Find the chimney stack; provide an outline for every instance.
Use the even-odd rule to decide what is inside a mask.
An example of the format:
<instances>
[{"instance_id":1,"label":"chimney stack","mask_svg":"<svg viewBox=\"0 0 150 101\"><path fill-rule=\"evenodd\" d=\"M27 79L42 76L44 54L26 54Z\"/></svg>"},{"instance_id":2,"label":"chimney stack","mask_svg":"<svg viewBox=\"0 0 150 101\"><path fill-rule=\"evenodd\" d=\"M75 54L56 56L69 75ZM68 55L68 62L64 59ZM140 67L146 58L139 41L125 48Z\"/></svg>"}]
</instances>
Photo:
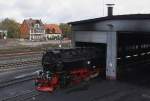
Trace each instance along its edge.
<instances>
[{"instance_id":1,"label":"chimney stack","mask_svg":"<svg viewBox=\"0 0 150 101\"><path fill-rule=\"evenodd\" d=\"M108 17L113 16L113 6L116 4L106 4L107 6L108 11L108 15L106 16L110 16Z\"/></svg>"}]
</instances>

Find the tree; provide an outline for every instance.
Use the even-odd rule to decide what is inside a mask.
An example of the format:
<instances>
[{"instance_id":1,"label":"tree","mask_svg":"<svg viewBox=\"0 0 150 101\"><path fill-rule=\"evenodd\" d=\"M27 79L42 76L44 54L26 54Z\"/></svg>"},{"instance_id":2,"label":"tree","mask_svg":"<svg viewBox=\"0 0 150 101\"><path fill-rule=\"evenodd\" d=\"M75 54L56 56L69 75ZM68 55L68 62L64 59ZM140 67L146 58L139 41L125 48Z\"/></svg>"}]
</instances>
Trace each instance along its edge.
<instances>
[{"instance_id":1,"label":"tree","mask_svg":"<svg viewBox=\"0 0 150 101\"><path fill-rule=\"evenodd\" d=\"M71 25L65 24L66 23L62 23L58 26L61 28L63 35L63 37L71 38L72 34L71 35L72 32Z\"/></svg>"},{"instance_id":2,"label":"tree","mask_svg":"<svg viewBox=\"0 0 150 101\"><path fill-rule=\"evenodd\" d=\"M9 31L6 33L8 33L8 37L11 38L18 38L19 36L19 22L18 24L15 20L7 18L3 20L0 22L0 29Z\"/></svg>"}]
</instances>

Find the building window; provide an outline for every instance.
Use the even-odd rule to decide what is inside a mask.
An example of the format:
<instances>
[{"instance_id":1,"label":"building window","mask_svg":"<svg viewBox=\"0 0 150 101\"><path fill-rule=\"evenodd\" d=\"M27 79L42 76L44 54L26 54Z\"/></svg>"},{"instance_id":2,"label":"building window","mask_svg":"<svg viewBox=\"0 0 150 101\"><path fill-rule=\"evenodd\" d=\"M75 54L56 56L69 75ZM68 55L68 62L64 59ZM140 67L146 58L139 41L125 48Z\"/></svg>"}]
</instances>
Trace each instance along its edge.
<instances>
[{"instance_id":1,"label":"building window","mask_svg":"<svg viewBox=\"0 0 150 101\"><path fill-rule=\"evenodd\" d=\"M35 24L34 27L35 28L40 28L40 25L39 24Z\"/></svg>"}]
</instances>

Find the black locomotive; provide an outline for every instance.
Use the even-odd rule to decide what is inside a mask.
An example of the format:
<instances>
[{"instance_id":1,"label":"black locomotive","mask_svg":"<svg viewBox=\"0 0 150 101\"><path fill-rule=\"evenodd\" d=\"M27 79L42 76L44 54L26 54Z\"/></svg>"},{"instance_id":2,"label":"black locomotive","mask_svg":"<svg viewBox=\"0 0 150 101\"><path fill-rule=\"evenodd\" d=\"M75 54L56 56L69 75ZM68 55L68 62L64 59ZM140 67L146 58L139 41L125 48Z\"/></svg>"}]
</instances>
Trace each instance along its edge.
<instances>
[{"instance_id":1,"label":"black locomotive","mask_svg":"<svg viewBox=\"0 0 150 101\"><path fill-rule=\"evenodd\" d=\"M52 91L59 86L64 86L68 85L72 83L78 83L85 80L97 77L100 73L100 69L102 68L103 61L104 55L100 49L88 47L82 47L78 48L71 48L53 49L49 49L43 54L42 61L43 71L41 71L36 79L36 88L41 91Z\"/></svg>"},{"instance_id":2,"label":"black locomotive","mask_svg":"<svg viewBox=\"0 0 150 101\"><path fill-rule=\"evenodd\" d=\"M72 70L74 68L88 67L91 68L92 66L96 66L100 64L101 64L100 61L102 57L99 56L102 56L100 50L95 48L64 48L62 49L51 49L47 50L45 54L44 54L42 59L43 71L51 71L55 72L60 71Z\"/></svg>"}]
</instances>

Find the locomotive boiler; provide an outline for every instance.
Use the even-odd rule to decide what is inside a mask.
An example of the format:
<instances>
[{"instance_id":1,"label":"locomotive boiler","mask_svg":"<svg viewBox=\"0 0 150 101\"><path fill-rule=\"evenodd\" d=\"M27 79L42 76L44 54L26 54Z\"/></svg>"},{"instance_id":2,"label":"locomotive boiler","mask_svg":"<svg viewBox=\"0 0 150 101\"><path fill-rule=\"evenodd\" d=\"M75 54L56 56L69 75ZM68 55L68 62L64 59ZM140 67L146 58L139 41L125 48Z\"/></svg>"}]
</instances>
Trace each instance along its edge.
<instances>
[{"instance_id":1,"label":"locomotive boiler","mask_svg":"<svg viewBox=\"0 0 150 101\"><path fill-rule=\"evenodd\" d=\"M88 47L80 47L78 48L72 48L54 49L49 49L43 54L42 61L43 70L38 72L37 78L35 80L36 89L40 91L45 91L52 92L54 89L59 88L63 88L68 86L69 85L73 85L78 84L81 82L90 80L90 79L98 77L101 71L102 64L104 64L101 61L103 57L103 55L100 49Z\"/></svg>"}]
</instances>

